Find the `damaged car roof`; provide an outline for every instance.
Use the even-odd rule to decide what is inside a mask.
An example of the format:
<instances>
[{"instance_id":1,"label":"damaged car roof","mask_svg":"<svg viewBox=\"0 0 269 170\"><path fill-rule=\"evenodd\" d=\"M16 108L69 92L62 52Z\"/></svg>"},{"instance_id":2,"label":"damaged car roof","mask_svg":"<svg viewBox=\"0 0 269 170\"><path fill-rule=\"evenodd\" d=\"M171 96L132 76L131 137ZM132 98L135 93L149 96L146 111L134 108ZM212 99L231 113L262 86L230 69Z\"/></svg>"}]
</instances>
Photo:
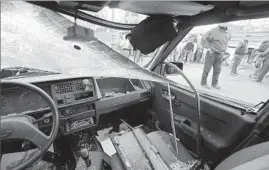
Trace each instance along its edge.
<instances>
[{"instance_id":1,"label":"damaged car roof","mask_svg":"<svg viewBox=\"0 0 269 170\"><path fill-rule=\"evenodd\" d=\"M76 9L87 11L97 12L101 10L107 6L111 8L118 8L126 11L138 13L156 17L161 16L173 17L183 22L187 22L191 25L201 25L232 21L236 20L251 19L260 18L269 16L269 1L56 1L46 2L30 1L33 3L64 13L68 15L72 15L72 11Z\"/></svg>"}]
</instances>

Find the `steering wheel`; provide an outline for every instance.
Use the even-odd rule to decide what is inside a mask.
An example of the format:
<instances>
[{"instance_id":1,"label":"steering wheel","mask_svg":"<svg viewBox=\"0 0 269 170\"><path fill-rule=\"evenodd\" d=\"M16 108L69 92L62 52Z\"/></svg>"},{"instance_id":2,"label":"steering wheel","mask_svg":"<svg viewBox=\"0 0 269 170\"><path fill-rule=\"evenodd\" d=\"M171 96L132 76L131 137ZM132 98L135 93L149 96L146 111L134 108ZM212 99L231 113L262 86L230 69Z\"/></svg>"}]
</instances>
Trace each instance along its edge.
<instances>
[{"instance_id":1,"label":"steering wheel","mask_svg":"<svg viewBox=\"0 0 269 170\"><path fill-rule=\"evenodd\" d=\"M48 94L40 88L36 86L29 83L7 80L1 80L1 85L10 86L19 86L31 90L35 92L45 99L48 103L51 109L53 121L51 132L49 136L48 136L38 129L33 123L34 118L26 115L14 115L1 118L1 140L6 139L26 139L30 141L37 146L38 150L32 157L27 160L14 168L14 170L18 170L23 169L28 167L37 161L49 148L55 139L57 135L60 123L59 114L58 110L54 102Z\"/></svg>"}]
</instances>

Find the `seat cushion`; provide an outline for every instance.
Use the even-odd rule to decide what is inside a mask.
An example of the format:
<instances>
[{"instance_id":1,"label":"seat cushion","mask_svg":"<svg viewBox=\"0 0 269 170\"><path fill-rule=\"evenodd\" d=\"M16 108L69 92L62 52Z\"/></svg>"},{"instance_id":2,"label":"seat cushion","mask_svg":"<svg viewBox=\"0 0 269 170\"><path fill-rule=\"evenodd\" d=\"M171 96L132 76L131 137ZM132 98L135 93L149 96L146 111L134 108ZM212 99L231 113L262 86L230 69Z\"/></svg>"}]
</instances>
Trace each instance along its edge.
<instances>
[{"instance_id":1,"label":"seat cushion","mask_svg":"<svg viewBox=\"0 0 269 170\"><path fill-rule=\"evenodd\" d=\"M188 163L193 161L194 159L194 158L186 148L179 140L178 143L178 148L179 154L176 154L176 152L174 144L174 138L166 132L162 131L157 131L147 134L147 136L151 143L152 144L154 145L160 154L167 164L170 164L176 161L176 160L180 160L181 162Z\"/></svg>"},{"instance_id":2,"label":"seat cushion","mask_svg":"<svg viewBox=\"0 0 269 170\"><path fill-rule=\"evenodd\" d=\"M154 166L155 169L166 169L170 167L172 169L176 169L184 167L185 169L189 168L193 165L194 161L193 157L185 147L178 140L178 147L179 153L177 154L174 146L173 137L166 132L160 131L152 132L146 135L142 129L135 128L134 130L118 134L111 138L114 145L118 153L112 157L112 167L116 167L123 168L123 164L125 167L125 169L150 169Z\"/></svg>"},{"instance_id":3,"label":"seat cushion","mask_svg":"<svg viewBox=\"0 0 269 170\"><path fill-rule=\"evenodd\" d=\"M227 158L216 167L215 170L226 170L230 169L237 170L241 170L242 168L256 170L269 169L269 142L263 142L265 143L258 144L241 150L233 154ZM267 158L267 161L263 161L266 160Z\"/></svg>"},{"instance_id":4,"label":"seat cushion","mask_svg":"<svg viewBox=\"0 0 269 170\"><path fill-rule=\"evenodd\" d=\"M123 164L121 159L117 153L115 154L111 157L111 169L114 170L114 169L117 170L125 170L125 168Z\"/></svg>"}]
</instances>

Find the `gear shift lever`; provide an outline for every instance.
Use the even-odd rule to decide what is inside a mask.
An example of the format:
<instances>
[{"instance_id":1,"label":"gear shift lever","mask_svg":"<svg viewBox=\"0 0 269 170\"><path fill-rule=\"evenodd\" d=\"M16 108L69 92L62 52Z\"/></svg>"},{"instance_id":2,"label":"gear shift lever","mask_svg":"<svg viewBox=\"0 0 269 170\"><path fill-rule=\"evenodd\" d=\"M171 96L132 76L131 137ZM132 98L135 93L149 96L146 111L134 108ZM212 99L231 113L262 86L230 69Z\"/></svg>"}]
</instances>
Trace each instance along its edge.
<instances>
[{"instance_id":1,"label":"gear shift lever","mask_svg":"<svg viewBox=\"0 0 269 170\"><path fill-rule=\"evenodd\" d=\"M81 149L80 153L82 158L85 162L86 166L89 167L91 166L91 160L89 158L89 153L87 149L86 148L82 148L84 149Z\"/></svg>"}]
</instances>

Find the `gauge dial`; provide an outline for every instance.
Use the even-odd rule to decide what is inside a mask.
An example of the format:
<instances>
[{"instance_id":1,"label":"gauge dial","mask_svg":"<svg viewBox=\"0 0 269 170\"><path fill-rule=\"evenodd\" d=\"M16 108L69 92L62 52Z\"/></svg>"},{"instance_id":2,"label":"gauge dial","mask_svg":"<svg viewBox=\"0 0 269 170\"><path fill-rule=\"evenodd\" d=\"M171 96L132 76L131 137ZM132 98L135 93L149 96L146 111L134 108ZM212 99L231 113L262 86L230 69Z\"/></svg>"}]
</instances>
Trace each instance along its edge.
<instances>
[{"instance_id":1,"label":"gauge dial","mask_svg":"<svg viewBox=\"0 0 269 170\"><path fill-rule=\"evenodd\" d=\"M38 104L41 99L42 99L40 95L29 90L24 92L21 94L19 101L20 100L19 102L23 104L34 105Z\"/></svg>"}]
</instances>

